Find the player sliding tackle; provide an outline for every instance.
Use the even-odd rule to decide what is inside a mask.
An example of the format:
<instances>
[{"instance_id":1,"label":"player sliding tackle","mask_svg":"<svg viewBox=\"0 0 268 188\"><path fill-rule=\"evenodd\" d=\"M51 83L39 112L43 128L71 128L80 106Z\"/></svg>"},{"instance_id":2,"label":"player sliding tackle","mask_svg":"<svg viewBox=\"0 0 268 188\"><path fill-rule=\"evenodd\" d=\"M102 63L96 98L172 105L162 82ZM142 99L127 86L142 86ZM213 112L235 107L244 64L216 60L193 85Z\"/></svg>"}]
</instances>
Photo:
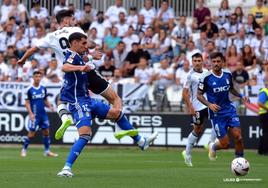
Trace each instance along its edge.
<instances>
[{"instance_id":1,"label":"player sliding tackle","mask_svg":"<svg viewBox=\"0 0 268 188\"><path fill-rule=\"evenodd\" d=\"M244 147L241 134L240 122L234 106L229 98L229 92L236 96L241 98L243 102L249 102L248 98L240 94L234 89L233 84L232 77L231 73L223 70L222 69L224 57L221 52L214 52L210 57L212 64L212 71L207 73L201 80L199 84L198 94L197 96L198 100L208 107L212 125L217 135L218 141L215 143L209 143L209 160L216 160L216 150L225 149L229 148L229 138L227 133L228 129L232 135L234 139L235 145L235 153L236 157L243 157L244 153ZM204 96L205 92L207 95L207 100Z\"/></svg>"},{"instance_id":2,"label":"player sliding tackle","mask_svg":"<svg viewBox=\"0 0 268 188\"><path fill-rule=\"evenodd\" d=\"M85 34L81 28L72 26L76 24L73 16L73 12L69 10L62 10L57 13L56 18L59 25L59 29L51 33L49 33L36 44L31 49L27 50L23 57L16 63L19 65L23 65L27 59L41 48L51 48L55 53L57 58L60 62L64 62L64 55L66 51L70 46L68 39L72 33L77 32ZM120 98L117 94L106 82L95 70L93 70L86 73L88 74L89 82L95 84L89 84L89 88L93 93L102 95L106 99L113 105L114 111L112 119L118 119L122 114L122 103ZM62 138L66 129L73 124L72 116L68 110L65 103L59 100L58 103L57 111L62 121L62 123L55 135L55 138L58 140ZM122 131L115 133L115 136L118 140L124 136L129 135L129 136L137 134L137 129L129 130ZM99 59L101 58L102 53L94 53L94 58ZM117 123L120 124L120 122Z\"/></svg>"},{"instance_id":3,"label":"player sliding tackle","mask_svg":"<svg viewBox=\"0 0 268 188\"><path fill-rule=\"evenodd\" d=\"M86 72L90 71L90 67L83 61L82 56L88 49L87 36L81 33L76 33L70 34L69 41L71 47L66 54L66 59L62 69L65 73L63 86L61 90L60 96L62 101L67 103L68 109L72 114L75 123L78 130L79 136L78 140L74 144L70 151L69 155L63 168L57 175L61 177L71 177L74 175L71 171L72 166L75 161L85 146L91 138L92 133L91 126L91 120L96 117L103 119L106 118L114 117L114 110L104 103L94 99L90 98L88 91L88 75ZM143 150L147 149L157 136L157 132L146 138L139 135L132 136L132 139L137 143L139 147ZM120 127L124 130L128 130L133 129L132 125L128 121L122 112L117 122L120 122L121 126Z\"/></svg>"}]
</instances>

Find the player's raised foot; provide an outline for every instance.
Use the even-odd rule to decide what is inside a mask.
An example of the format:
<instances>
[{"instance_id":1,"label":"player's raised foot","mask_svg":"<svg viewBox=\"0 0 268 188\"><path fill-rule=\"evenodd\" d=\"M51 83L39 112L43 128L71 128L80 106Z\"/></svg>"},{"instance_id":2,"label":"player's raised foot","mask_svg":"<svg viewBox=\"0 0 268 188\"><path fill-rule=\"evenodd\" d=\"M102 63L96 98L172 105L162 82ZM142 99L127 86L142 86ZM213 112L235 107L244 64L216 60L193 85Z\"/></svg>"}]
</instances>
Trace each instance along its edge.
<instances>
[{"instance_id":1,"label":"player's raised foot","mask_svg":"<svg viewBox=\"0 0 268 188\"><path fill-rule=\"evenodd\" d=\"M117 132L114 134L115 138L119 140L123 137L126 136L134 136L138 135L138 130L136 129L133 129L129 130L125 130Z\"/></svg>"},{"instance_id":2,"label":"player's raised foot","mask_svg":"<svg viewBox=\"0 0 268 188\"><path fill-rule=\"evenodd\" d=\"M49 157L58 157L58 154L54 153L50 151L47 152L46 153L45 151L44 156Z\"/></svg>"},{"instance_id":3,"label":"player's raised foot","mask_svg":"<svg viewBox=\"0 0 268 188\"><path fill-rule=\"evenodd\" d=\"M56 175L59 177L66 177L70 178L74 176L74 175L71 170L72 169L64 169L64 168Z\"/></svg>"},{"instance_id":4,"label":"player's raised foot","mask_svg":"<svg viewBox=\"0 0 268 188\"><path fill-rule=\"evenodd\" d=\"M192 164L192 160L190 159L192 159L191 155L187 155L185 150L183 150L182 153L181 153L184 160L184 162L187 166L192 167L193 165Z\"/></svg>"},{"instance_id":5,"label":"player's raised foot","mask_svg":"<svg viewBox=\"0 0 268 188\"><path fill-rule=\"evenodd\" d=\"M66 129L72 124L72 120L69 118L67 119L63 122L62 123L60 127L58 129L55 134L55 139L58 140L62 138L64 134Z\"/></svg>"},{"instance_id":6,"label":"player's raised foot","mask_svg":"<svg viewBox=\"0 0 268 188\"><path fill-rule=\"evenodd\" d=\"M27 152L24 148L23 150L22 148L20 156L22 157L26 157L27 156Z\"/></svg>"},{"instance_id":7,"label":"player's raised foot","mask_svg":"<svg viewBox=\"0 0 268 188\"><path fill-rule=\"evenodd\" d=\"M144 137L144 143L140 146L138 146L142 149L140 150L146 150L150 145L157 137L158 136L158 132L154 132L154 133L147 137Z\"/></svg>"},{"instance_id":8,"label":"player's raised foot","mask_svg":"<svg viewBox=\"0 0 268 188\"><path fill-rule=\"evenodd\" d=\"M211 161L215 161L217 157L216 154L216 152L212 147L214 143L210 143L208 147L208 156Z\"/></svg>"}]
</instances>

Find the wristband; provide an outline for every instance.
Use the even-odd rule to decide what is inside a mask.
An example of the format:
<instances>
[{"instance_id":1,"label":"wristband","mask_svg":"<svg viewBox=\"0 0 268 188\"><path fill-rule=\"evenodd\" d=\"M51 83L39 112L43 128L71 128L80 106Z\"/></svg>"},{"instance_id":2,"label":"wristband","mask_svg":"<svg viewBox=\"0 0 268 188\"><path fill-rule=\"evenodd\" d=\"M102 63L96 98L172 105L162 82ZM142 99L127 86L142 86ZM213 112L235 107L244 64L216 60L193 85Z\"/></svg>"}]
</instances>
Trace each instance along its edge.
<instances>
[{"instance_id":1,"label":"wristband","mask_svg":"<svg viewBox=\"0 0 268 188\"><path fill-rule=\"evenodd\" d=\"M243 94L239 94L239 96L241 99L245 96Z\"/></svg>"}]
</instances>

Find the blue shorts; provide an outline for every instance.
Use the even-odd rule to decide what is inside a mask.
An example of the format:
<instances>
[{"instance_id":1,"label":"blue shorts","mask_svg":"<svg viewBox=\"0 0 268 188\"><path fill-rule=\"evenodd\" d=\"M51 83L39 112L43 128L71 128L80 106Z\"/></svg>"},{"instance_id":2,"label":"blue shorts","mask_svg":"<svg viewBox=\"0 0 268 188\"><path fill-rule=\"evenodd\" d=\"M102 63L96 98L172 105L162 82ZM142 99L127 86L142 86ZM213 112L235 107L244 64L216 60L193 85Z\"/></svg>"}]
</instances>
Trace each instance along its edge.
<instances>
[{"instance_id":1,"label":"blue shorts","mask_svg":"<svg viewBox=\"0 0 268 188\"><path fill-rule=\"evenodd\" d=\"M50 128L49 127L49 122L47 114L45 114L41 116L37 116L36 115L35 120L34 122L30 120L29 119L28 126L29 130L33 132L39 131L38 130L39 128L44 129Z\"/></svg>"},{"instance_id":2,"label":"blue shorts","mask_svg":"<svg viewBox=\"0 0 268 188\"><path fill-rule=\"evenodd\" d=\"M68 104L69 111L71 112L75 123L78 129L79 128L83 126L91 126L91 121L96 117L100 118L101 119L105 119L110 109L110 106L98 100L94 99L91 99L87 100L82 100L75 104Z\"/></svg>"},{"instance_id":3,"label":"blue shorts","mask_svg":"<svg viewBox=\"0 0 268 188\"><path fill-rule=\"evenodd\" d=\"M229 116L223 116L225 117L218 116L214 117L211 119L211 123L216 133L217 137L218 138L222 138L226 135L227 135L228 128L240 127L240 123L239 118L235 113Z\"/></svg>"}]
</instances>

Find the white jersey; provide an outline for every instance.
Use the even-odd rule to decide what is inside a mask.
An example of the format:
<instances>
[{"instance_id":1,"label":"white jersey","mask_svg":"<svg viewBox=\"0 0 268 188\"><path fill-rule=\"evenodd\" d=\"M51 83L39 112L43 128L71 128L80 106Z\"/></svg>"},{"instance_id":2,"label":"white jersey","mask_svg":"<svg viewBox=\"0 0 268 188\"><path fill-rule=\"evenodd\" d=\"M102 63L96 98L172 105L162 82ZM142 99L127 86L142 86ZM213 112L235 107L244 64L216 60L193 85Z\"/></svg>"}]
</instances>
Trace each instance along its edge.
<instances>
[{"instance_id":1,"label":"white jersey","mask_svg":"<svg viewBox=\"0 0 268 188\"><path fill-rule=\"evenodd\" d=\"M68 40L70 35L73 33L78 32L83 34L86 35L86 33L79 27L64 27L51 33L48 33L45 37L38 41L38 43L34 45L39 48L50 48L54 50L56 57L59 63L63 63L63 62L65 58L65 54L66 50L70 47Z\"/></svg>"},{"instance_id":2,"label":"white jersey","mask_svg":"<svg viewBox=\"0 0 268 188\"><path fill-rule=\"evenodd\" d=\"M190 100L192 103L193 107L195 111L200 111L206 108L208 108L197 99L197 95L199 82L201 77L209 71L204 69L202 73L197 72L192 69L188 74L186 82L184 84L184 88L190 89L189 90L190 96Z\"/></svg>"}]
</instances>

